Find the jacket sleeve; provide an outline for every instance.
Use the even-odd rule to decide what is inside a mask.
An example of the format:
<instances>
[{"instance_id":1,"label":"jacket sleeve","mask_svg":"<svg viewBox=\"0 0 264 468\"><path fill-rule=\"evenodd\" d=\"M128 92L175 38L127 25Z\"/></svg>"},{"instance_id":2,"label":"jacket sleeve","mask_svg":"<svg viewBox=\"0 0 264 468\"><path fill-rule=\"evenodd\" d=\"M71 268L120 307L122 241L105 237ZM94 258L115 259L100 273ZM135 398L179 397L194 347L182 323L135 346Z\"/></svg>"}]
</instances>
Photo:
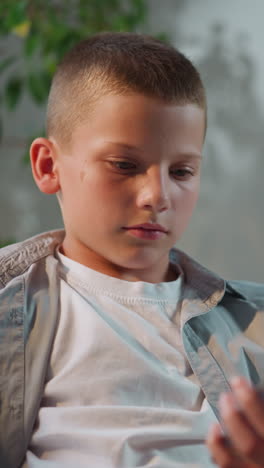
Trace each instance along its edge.
<instances>
[{"instance_id":1,"label":"jacket sleeve","mask_svg":"<svg viewBox=\"0 0 264 468\"><path fill-rule=\"evenodd\" d=\"M6 286L0 290L0 401L0 466L7 468L17 468L23 457L24 451L23 412L24 388L24 353L23 330L23 282L21 277L13 280Z\"/></svg>"}]
</instances>

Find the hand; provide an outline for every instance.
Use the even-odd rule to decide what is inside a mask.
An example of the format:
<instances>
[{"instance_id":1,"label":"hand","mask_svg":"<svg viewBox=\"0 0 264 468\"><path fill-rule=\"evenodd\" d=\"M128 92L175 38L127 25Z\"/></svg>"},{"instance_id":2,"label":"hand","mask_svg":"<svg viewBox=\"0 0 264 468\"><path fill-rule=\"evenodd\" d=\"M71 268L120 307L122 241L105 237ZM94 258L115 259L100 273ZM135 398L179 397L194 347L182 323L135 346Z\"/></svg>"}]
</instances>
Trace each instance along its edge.
<instances>
[{"instance_id":1,"label":"hand","mask_svg":"<svg viewBox=\"0 0 264 468\"><path fill-rule=\"evenodd\" d=\"M235 377L231 383L233 392L225 393L221 395L219 402L221 417L228 435L228 440L224 435L219 424L213 425L209 431L206 443L214 461L220 468L264 468L264 400L258 392L243 377Z\"/></svg>"}]
</instances>

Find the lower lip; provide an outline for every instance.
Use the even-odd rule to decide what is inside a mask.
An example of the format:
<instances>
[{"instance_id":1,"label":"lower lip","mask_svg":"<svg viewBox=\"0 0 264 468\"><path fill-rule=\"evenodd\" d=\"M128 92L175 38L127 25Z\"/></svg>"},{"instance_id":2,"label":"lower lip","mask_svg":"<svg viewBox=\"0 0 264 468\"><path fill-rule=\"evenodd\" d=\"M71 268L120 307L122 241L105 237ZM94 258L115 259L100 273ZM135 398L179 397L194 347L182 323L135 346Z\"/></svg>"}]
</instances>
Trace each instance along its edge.
<instances>
[{"instance_id":1,"label":"lower lip","mask_svg":"<svg viewBox=\"0 0 264 468\"><path fill-rule=\"evenodd\" d=\"M127 229L128 232L132 235L138 238L150 240L155 240L159 239L165 235L165 233L161 231L153 230L139 229L133 228L131 229Z\"/></svg>"}]
</instances>

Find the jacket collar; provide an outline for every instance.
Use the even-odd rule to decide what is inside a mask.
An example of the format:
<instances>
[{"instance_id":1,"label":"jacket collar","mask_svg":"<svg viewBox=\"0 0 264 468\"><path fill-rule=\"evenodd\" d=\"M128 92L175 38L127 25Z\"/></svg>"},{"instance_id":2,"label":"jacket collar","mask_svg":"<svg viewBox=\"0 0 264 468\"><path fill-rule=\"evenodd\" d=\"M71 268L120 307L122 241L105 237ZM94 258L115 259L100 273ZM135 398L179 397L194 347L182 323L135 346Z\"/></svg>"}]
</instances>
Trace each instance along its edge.
<instances>
[{"instance_id":1,"label":"jacket collar","mask_svg":"<svg viewBox=\"0 0 264 468\"><path fill-rule=\"evenodd\" d=\"M226 283L224 279L204 267L182 251L177 249L172 249L170 253L170 258L172 262L176 262L182 269L184 277L184 283L182 295L182 302L181 323L182 327L186 321L193 317L207 312L218 304L222 299L226 290Z\"/></svg>"},{"instance_id":2,"label":"jacket collar","mask_svg":"<svg viewBox=\"0 0 264 468\"><path fill-rule=\"evenodd\" d=\"M188 302L188 316L192 316L197 315L197 306L199 303L200 313L206 312L218 304L224 295L225 291L243 298L242 294L236 289L219 276L210 271L179 249L172 248L170 252L170 261L179 265L183 272L184 278L183 311ZM33 263L53 253L57 246L62 242L66 232L62 229L45 232L32 237L24 241L5 247L0 250L0 286L4 287L10 280L19 275L24 273Z\"/></svg>"},{"instance_id":3,"label":"jacket collar","mask_svg":"<svg viewBox=\"0 0 264 468\"><path fill-rule=\"evenodd\" d=\"M47 256L53 253L57 245L62 242L65 234L64 230L55 230L53 231L45 232L18 243L10 245L1 249L0 252L0 289L15 277L22 274L34 263L42 258Z\"/></svg>"}]
</instances>

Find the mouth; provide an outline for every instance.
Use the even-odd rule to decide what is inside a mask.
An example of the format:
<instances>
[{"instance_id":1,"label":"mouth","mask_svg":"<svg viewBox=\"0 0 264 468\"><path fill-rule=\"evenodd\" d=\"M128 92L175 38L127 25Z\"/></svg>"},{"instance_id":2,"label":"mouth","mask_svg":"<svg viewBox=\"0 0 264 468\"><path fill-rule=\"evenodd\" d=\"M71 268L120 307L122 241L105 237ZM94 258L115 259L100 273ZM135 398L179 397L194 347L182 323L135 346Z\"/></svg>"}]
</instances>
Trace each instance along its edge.
<instances>
[{"instance_id":1,"label":"mouth","mask_svg":"<svg viewBox=\"0 0 264 468\"><path fill-rule=\"evenodd\" d=\"M164 237L168 232L164 227L158 224L146 223L148 224L144 224L126 227L124 229L129 232L128 233L134 237L135 237L146 240L158 240Z\"/></svg>"},{"instance_id":2,"label":"mouth","mask_svg":"<svg viewBox=\"0 0 264 468\"><path fill-rule=\"evenodd\" d=\"M168 233L168 231L166 228L159 224L149 223L145 223L143 224L135 225L127 227L126 227L123 229L130 230L136 230L151 231L155 232Z\"/></svg>"}]
</instances>

